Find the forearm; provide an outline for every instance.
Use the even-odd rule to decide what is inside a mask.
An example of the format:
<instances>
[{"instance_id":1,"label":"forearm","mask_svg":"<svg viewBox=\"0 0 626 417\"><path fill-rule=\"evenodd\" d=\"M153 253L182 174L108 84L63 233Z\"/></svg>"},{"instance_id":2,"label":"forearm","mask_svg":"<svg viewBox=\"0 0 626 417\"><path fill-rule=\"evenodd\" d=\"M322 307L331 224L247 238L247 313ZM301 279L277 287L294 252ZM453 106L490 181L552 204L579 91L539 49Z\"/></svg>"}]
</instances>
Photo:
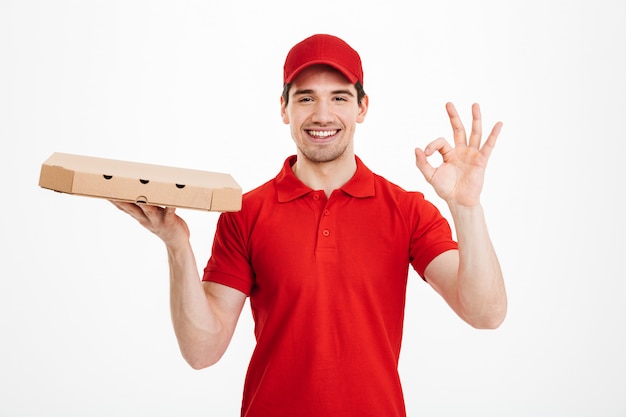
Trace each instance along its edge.
<instances>
[{"instance_id":1,"label":"forearm","mask_svg":"<svg viewBox=\"0 0 626 417\"><path fill-rule=\"evenodd\" d=\"M167 247L170 270L170 304L173 326L181 352L186 361L196 370L213 364L221 357L229 340L225 334L225 330L203 289L199 275L196 260L189 242Z\"/></svg>"},{"instance_id":2,"label":"forearm","mask_svg":"<svg viewBox=\"0 0 626 417\"><path fill-rule=\"evenodd\" d=\"M472 207L458 206L450 206L451 213L454 221L459 248L459 261L457 277L457 287L458 301L462 316L469 323L475 327L484 328L494 328L499 326L506 316L507 302L505 286L500 265L488 232L483 210L480 204Z\"/></svg>"},{"instance_id":3,"label":"forearm","mask_svg":"<svg viewBox=\"0 0 626 417\"><path fill-rule=\"evenodd\" d=\"M170 299L172 322L182 355L192 367L197 369L212 365L221 357L232 336L237 319L245 300L245 294L213 289L205 291L199 275L195 258L189 239L189 230L184 220L175 214L175 208L111 201L116 207L132 216L143 226L156 235L164 242L167 249L170 272Z\"/></svg>"}]
</instances>

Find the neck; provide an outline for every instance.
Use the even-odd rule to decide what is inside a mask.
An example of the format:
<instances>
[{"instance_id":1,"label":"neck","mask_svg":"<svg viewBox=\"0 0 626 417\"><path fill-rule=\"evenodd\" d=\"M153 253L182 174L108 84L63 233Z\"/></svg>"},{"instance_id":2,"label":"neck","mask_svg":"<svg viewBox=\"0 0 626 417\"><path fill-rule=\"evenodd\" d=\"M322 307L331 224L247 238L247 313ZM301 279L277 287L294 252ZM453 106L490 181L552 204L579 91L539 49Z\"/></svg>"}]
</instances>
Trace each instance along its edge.
<instances>
[{"instance_id":1,"label":"neck","mask_svg":"<svg viewBox=\"0 0 626 417\"><path fill-rule=\"evenodd\" d=\"M292 167L295 176L309 187L315 190L323 190L328 198L335 189L339 189L349 181L355 173L357 168L355 157L353 154L343 155L339 158L335 160L327 162L315 162L305 158L302 154L298 153L298 160Z\"/></svg>"}]
</instances>

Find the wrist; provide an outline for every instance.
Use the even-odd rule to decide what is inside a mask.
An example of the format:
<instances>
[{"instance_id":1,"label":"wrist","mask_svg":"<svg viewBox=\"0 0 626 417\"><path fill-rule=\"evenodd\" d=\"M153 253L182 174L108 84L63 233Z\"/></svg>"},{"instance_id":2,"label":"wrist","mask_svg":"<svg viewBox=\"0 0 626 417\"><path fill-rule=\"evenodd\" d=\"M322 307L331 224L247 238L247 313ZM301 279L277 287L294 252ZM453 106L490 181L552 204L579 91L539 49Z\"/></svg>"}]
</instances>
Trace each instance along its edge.
<instances>
[{"instance_id":1,"label":"wrist","mask_svg":"<svg viewBox=\"0 0 626 417\"><path fill-rule=\"evenodd\" d=\"M186 253L191 249L191 245L188 236L179 236L175 237L171 237L168 239L162 239L165 244L168 254L173 257L176 257Z\"/></svg>"},{"instance_id":2,"label":"wrist","mask_svg":"<svg viewBox=\"0 0 626 417\"><path fill-rule=\"evenodd\" d=\"M453 217L458 216L474 216L478 214L482 216L483 212L483 208L479 200L477 202L470 204L465 204L450 202L447 203L451 214Z\"/></svg>"}]
</instances>

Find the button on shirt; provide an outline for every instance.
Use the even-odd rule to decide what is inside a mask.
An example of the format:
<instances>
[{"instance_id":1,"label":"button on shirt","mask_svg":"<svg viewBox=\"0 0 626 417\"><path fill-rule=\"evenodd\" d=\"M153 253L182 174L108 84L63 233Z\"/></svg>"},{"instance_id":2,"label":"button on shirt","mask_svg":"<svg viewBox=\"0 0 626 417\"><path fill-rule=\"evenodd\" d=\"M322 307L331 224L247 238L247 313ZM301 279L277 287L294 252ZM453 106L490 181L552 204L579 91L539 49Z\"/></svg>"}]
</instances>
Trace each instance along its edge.
<instances>
[{"instance_id":1,"label":"button on shirt","mask_svg":"<svg viewBox=\"0 0 626 417\"><path fill-rule=\"evenodd\" d=\"M248 295L255 323L256 347L250 362L243 393L242 415L247 417L368 416L405 417L403 396L397 371L402 335L407 277L410 264L421 276L432 259L445 251L457 249L449 225L432 204L426 201L421 193L406 191L373 173L357 158L357 171L351 180L327 198L323 191L313 190L296 178L291 169L297 157L289 157L277 177L244 195L241 212L222 214L218 222L212 253L205 270L203 279L230 286Z\"/></svg>"}]
</instances>

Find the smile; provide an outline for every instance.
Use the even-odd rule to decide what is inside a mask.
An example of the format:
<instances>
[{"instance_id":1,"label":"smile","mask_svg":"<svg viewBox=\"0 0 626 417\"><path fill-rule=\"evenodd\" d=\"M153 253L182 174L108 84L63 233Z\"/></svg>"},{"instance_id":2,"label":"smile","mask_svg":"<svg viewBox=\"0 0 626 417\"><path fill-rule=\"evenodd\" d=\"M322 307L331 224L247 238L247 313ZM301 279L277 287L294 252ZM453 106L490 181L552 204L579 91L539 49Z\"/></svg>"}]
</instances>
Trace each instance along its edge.
<instances>
[{"instance_id":1,"label":"smile","mask_svg":"<svg viewBox=\"0 0 626 417\"><path fill-rule=\"evenodd\" d=\"M310 136L318 138L326 138L334 135L339 131L337 130L307 130L307 132Z\"/></svg>"}]
</instances>

